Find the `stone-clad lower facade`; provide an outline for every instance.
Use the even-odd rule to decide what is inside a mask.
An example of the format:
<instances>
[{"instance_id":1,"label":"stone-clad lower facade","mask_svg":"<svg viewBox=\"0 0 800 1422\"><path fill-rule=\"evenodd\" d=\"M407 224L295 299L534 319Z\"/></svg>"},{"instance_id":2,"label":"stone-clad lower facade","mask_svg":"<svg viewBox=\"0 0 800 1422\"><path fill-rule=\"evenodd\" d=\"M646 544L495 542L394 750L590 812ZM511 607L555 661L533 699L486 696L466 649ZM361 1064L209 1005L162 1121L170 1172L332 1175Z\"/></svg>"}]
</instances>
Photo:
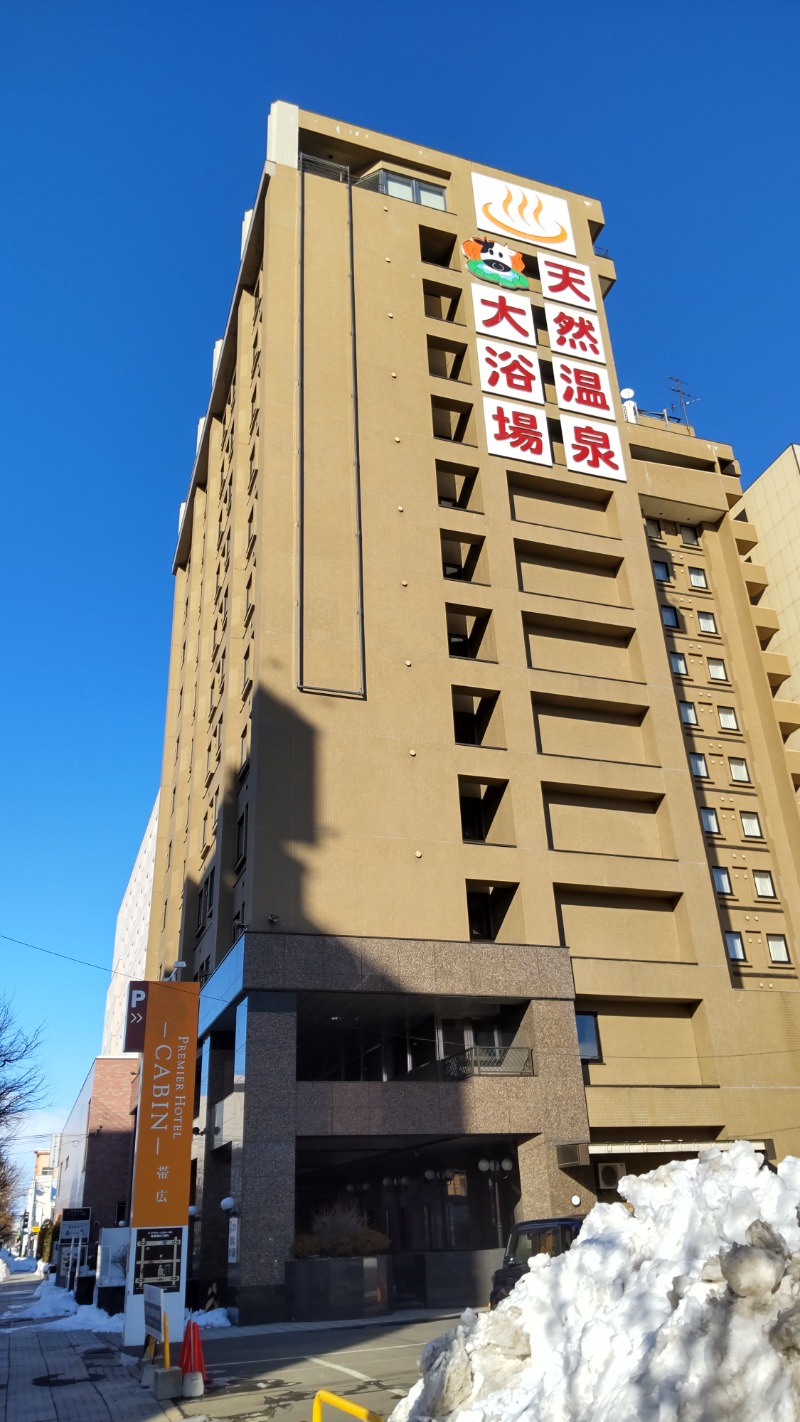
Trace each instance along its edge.
<instances>
[{"instance_id":1,"label":"stone-clad lower facade","mask_svg":"<svg viewBox=\"0 0 800 1422\"><path fill-rule=\"evenodd\" d=\"M618 1174L740 1135L760 1141L773 1159L800 1147L796 1081L800 828L786 756L785 659L771 651L750 524L730 515L742 489L732 449L621 401L603 302L616 277L611 257L594 248L604 221L598 201L279 104L270 115L267 161L243 238L242 259L180 528L148 975L182 970L202 983L192 1268L251 1319L309 1308L302 1241L321 1210L348 1202L390 1243L369 1290L373 1303L482 1302L488 1271L513 1218L584 1212L596 1197L614 1199Z\"/></svg>"}]
</instances>

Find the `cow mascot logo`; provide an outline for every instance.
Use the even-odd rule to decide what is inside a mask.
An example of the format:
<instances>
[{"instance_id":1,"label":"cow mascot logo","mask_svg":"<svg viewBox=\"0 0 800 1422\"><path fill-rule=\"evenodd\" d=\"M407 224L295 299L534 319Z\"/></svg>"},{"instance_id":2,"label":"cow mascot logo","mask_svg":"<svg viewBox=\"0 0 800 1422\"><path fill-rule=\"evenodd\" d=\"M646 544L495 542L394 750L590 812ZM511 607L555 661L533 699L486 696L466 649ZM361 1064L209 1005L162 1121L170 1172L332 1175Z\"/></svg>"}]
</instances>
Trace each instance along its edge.
<instances>
[{"instance_id":1,"label":"cow mascot logo","mask_svg":"<svg viewBox=\"0 0 800 1422\"><path fill-rule=\"evenodd\" d=\"M528 279L523 275L524 261L520 254L496 241L474 238L463 241L461 250L466 259L467 269L476 276L506 288L517 289L528 289L529 285Z\"/></svg>"}]
</instances>

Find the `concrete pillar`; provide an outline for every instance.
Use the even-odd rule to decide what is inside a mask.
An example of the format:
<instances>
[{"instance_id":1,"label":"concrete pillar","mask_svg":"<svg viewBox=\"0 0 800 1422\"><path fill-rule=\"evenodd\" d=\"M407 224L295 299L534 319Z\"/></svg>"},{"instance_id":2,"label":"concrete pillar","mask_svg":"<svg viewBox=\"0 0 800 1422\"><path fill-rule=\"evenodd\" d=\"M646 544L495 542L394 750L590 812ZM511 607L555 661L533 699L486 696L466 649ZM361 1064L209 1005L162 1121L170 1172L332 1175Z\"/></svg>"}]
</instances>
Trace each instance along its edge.
<instances>
[{"instance_id":1,"label":"concrete pillar","mask_svg":"<svg viewBox=\"0 0 800 1422\"><path fill-rule=\"evenodd\" d=\"M197 1161L195 1204L198 1212L193 1227L192 1276L196 1279L224 1284L227 1268L227 1224L218 1202L230 1193L230 1153L215 1148L214 1117L216 1103L226 1095L232 1074L233 1042L232 1033L209 1033L201 1047L198 1123L205 1135L201 1137Z\"/></svg>"},{"instance_id":2,"label":"concrete pillar","mask_svg":"<svg viewBox=\"0 0 800 1422\"><path fill-rule=\"evenodd\" d=\"M515 1213L517 1220L586 1214L595 1202L593 1173L590 1166L562 1168L558 1164L557 1147L574 1142L589 1143L589 1129L582 1069L578 1051L574 1006L571 1001L531 1001L514 1041L533 1049L536 1074L542 1087L543 1127L541 1134L519 1143L518 1152L522 1197ZM572 1203L572 1196L580 1196L580 1202L577 1206Z\"/></svg>"},{"instance_id":3,"label":"concrete pillar","mask_svg":"<svg viewBox=\"0 0 800 1422\"><path fill-rule=\"evenodd\" d=\"M285 1317L284 1272L294 1238L296 1031L296 999L293 993L251 992L237 1008L234 1062L234 1091L244 1091L241 1139L232 1142L231 1191L238 1209L238 1259L229 1265L229 1284L235 1289L241 1324Z\"/></svg>"}]
</instances>

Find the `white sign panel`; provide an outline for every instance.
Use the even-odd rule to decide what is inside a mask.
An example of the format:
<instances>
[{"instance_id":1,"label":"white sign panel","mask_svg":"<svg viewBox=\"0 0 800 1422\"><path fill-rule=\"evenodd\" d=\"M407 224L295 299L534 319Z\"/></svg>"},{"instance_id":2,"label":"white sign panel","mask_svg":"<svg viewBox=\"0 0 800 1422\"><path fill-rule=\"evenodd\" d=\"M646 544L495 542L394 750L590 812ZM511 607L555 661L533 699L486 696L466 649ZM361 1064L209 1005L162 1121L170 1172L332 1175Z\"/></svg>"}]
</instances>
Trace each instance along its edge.
<instances>
[{"instance_id":1,"label":"white sign panel","mask_svg":"<svg viewBox=\"0 0 800 1422\"><path fill-rule=\"evenodd\" d=\"M616 426L591 419L562 415L561 423L567 469L579 473L589 474L626 482L620 435Z\"/></svg>"},{"instance_id":2,"label":"white sign panel","mask_svg":"<svg viewBox=\"0 0 800 1422\"><path fill-rule=\"evenodd\" d=\"M63 1244L72 1241L78 1241L83 1242L88 1241L90 1234L90 1220L80 1220L62 1221L60 1231L60 1240Z\"/></svg>"},{"instance_id":3,"label":"white sign panel","mask_svg":"<svg viewBox=\"0 0 800 1422\"><path fill-rule=\"evenodd\" d=\"M483 400L487 447L489 452L507 458L549 466L553 464L545 411L495 398L484 396Z\"/></svg>"},{"instance_id":4,"label":"white sign panel","mask_svg":"<svg viewBox=\"0 0 800 1422\"><path fill-rule=\"evenodd\" d=\"M567 359L557 357L552 361L559 408L577 415L597 416L613 420L615 416L609 378L605 368L597 365L592 366Z\"/></svg>"},{"instance_id":5,"label":"white sign panel","mask_svg":"<svg viewBox=\"0 0 800 1422\"><path fill-rule=\"evenodd\" d=\"M543 296L565 304L572 304L590 310L596 310L596 305L591 270L584 264L541 253L537 255Z\"/></svg>"},{"instance_id":6,"label":"white sign panel","mask_svg":"<svg viewBox=\"0 0 800 1422\"><path fill-rule=\"evenodd\" d=\"M477 345L481 389L485 392L544 404L544 392L538 358L535 352L528 347L478 338Z\"/></svg>"},{"instance_id":7,"label":"white sign panel","mask_svg":"<svg viewBox=\"0 0 800 1422\"><path fill-rule=\"evenodd\" d=\"M143 1293L144 1323L146 1334L158 1341L163 1341L163 1328L164 1296L162 1290L155 1286L145 1284Z\"/></svg>"},{"instance_id":8,"label":"white sign panel","mask_svg":"<svg viewBox=\"0 0 800 1422\"><path fill-rule=\"evenodd\" d=\"M595 313L579 311L572 307L545 302L545 313L551 348L554 355L561 354L605 362L605 353L598 319Z\"/></svg>"},{"instance_id":9,"label":"white sign panel","mask_svg":"<svg viewBox=\"0 0 800 1422\"><path fill-rule=\"evenodd\" d=\"M228 1263L235 1264L238 1262L238 1246L239 1220L237 1216L231 1215L228 1220Z\"/></svg>"},{"instance_id":10,"label":"white sign panel","mask_svg":"<svg viewBox=\"0 0 800 1422\"><path fill-rule=\"evenodd\" d=\"M530 298L518 292L506 292L488 287L471 284L476 331L500 340L509 340L535 346L536 338Z\"/></svg>"},{"instance_id":11,"label":"white sign panel","mask_svg":"<svg viewBox=\"0 0 800 1422\"><path fill-rule=\"evenodd\" d=\"M493 177L473 172L472 177L477 226L482 230L575 255L575 246L567 201L563 199Z\"/></svg>"}]
</instances>

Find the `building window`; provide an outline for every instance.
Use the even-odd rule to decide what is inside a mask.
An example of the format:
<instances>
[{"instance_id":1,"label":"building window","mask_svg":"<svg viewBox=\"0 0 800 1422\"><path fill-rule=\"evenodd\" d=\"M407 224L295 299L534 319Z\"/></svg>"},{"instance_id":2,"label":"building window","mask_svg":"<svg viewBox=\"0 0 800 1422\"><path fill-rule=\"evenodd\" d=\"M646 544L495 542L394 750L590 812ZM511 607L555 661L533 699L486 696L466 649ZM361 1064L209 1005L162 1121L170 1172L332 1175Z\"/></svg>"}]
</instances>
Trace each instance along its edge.
<instances>
[{"instance_id":1,"label":"building window","mask_svg":"<svg viewBox=\"0 0 800 1422\"><path fill-rule=\"evenodd\" d=\"M712 876L715 889L718 894L725 895L732 895L732 888L729 872L727 868L719 866L712 866Z\"/></svg>"},{"instance_id":2,"label":"building window","mask_svg":"<svg viewBox=\"0 0 800 1422\"><path fill-rule=\"evenodd\" d=\"M690 584L692 588L706 590L708 589L708 582L704 569L696 567L689 567L688 571Z\"/></svg>"},{"instance_id":3,"label":"building window","mask_svg":"<svg viewBox=\"0 0 800 1422\"><path fill-rule=\"evenodd\" d=\"M730 931L724 933L727 955L731 961L745 961L744 947L742 934L738 932Z\"/></svg>"},{"instance_id":4,"label":"building window","mask_svg":"<svg viewBox=\"0 0 800 1422\"><path fill-rule=\"evenodd\" d=\"M681 719L684 725L697 726L698 722L695 704L688 701L679 701L679 707Z\"/></svg>"},{"instance_id":5,"label":"building window","mask_svg":"<svg viewBox=\"0 0 800 1422\"><path fill-rule=\"evenodd\" d=\"M665 562L661 561L654 561L653 564L654 575L657 582L669 582L671 579L671 573L669 565Z\"/></svg>"},{"instance_id":6,"label":"building window","mask_svg":"<svg viewBox=\"0 0 800 1422\"><path fill-rule=\"evenodd\" d=\"M244 652L243 663L243 671L242 694L244 696L250 688L251 682L251 674L250 647Z\"/></svg>"},{"instance_id":7,"label":"building window","mask_svg":"<svg viewBox=\"0 0 800 1422\"><path fill-rule=\"evenodd\" d=\"M248 806L246 803L244 808L237 821L236 869L238 869L245 861L247 852L248 822Z\"/></svg>"},{"instance_id":8,"label":"building window","mask_svg":"<svg viewBox=\"0 0 800 1422\"><path fill-rule=\"evenodd\" d=\"M734 708L719 706L718 713L720 728L723 729L736 731L739 729L738 722Z\"/></svg>"},{"instance_id":9,"label":"building window","mask_svg":"<svg viewBox=\"0 0 800 1422\"><path fill-rule=\"evenodd\" d=\"M785 936L781 934L767 934L767 941L770 958L773 963L790 963L787 942Z\"/></svg>"},{"instance_id":10,"label":"building window","mask_svg":"<svg viewBox=\"0 0 800 1422\"><path fill-rule=\"evenodd\" d=\"M682 653L670 652L669 655L671 668L673 673L678 676L684 676L688 675L687 665L685 657Z\"/></svg>"},{"instance_id":11,"label":"building window","mask_svg":"<svg viewBox=\"0 0 800 1422\"><path fill-rule=\"evenodd\" d=\"M701 820L703 828L707 833L716 834L720 833L718 818L716 810L711 807L701 807L700 812Z\"/></svg>"},{"instance_id":12,"label":"building window","mask_svg":"<svg viewBox=\"0 0 800 1422\"><path fill-rule=\"evenodd\" d=\"M690 753L689 758L692 774L697 778L708 778L708 772L706 760L704 755L697 753Z\"/></svg>"},{"instance_id":13,"label":"building window","mask_svg":"<svg viewBox=\"0 0 800 1422\"><path fill-rule=\"evenodd\" d=\"M442 211L446 211L446 190L442 185L411 177L385 169L380 169L360 180L357 186L386 195Z\"/></svg>"},{"instance_id":14,"label":"building window","mask_svg":"<svg viewBox=\"0 0 800 1422\"><path fill-rule=\"evenodd\" d=\"M699 546L699 538L697 529L694 526L681 524L680 527L680 532L683 543L692 546Z\"/></svg>"},{"instance_id":15,"label":"building window","mask_svg":"<svg viewBox=\"0 0 800 1422\"><path fill-rule=\"evenodd\" d=\"M645 524L646 532L649 538L654 539L661 539L662 535L661 525L659 520L652 518L645 518Z\"/></svg>"},{"instance_id":16,"label":"building window","mask_svg":"<svg viewBox=\"0 0 800 1422\"><path fill-rule=\"evenodd\" d=\"M670 605L661 605L661 617L664 627L674 629L679 627L679 619L677 609Z\"/></svg>"},{"instance_id":17,"label":"building window","mask_svg":"<svg viewBox=\"0 0 800 1422\"><path fill-rule=\"evenodd\" d=\"M743 833L745 837L758 838L763 838L759 815L755 812L740 811Z\"/></svg>"},{"instance_id":18,"label":"building window","mask_svg":"<svg viewBox=\"0 0 800 1422\"><path fill-rule=\"evenodd\" d=\"M746 759L742 758L729 758L729 763L730 775L733 780L742 783L750 783L749 771Z\"/></svg>"},{"instance_id":19,"label":"building window","mask_svg":"<svg viewBox=\"0 0 800 1422\"><path fill-rule=\"evenodd\" d=\"M709 678L719 681L727 681L728 677L726 667L724 660L717 658L707 658Z\"/></svg>"},{"instance_id":20,"label":"building window","mask_svg":"<svg viewBox=\"0 0 800 1422\"><path fill-rule=\"evenodd\" d=\"M599 1062L601 1058L597 1018L596 1013L576 1012L576 1019L579 1049L579 1055L582 1062Z\"/></svg>"},{"instance_id":21,"label":"building window","mask_svg":"<svg viewBox=\"0 0 800 1422\"><path fill-rule=\"evenodd\" d=\"M717 634L717 626L715 616L711 612L703 611L698 611L698 624L700 632Z\"/></svg>"},{"instance_id":22,"label":"building window","mask_svg":"<svg viewBox=\"0 0 800 1422\"><path fill-rule=\"evenodd\" d=\"M241 773L247 765L249 757L248 742L248 731L246 726L241 732L240 741L240 763L239 767Z\"/></svg>"},{"instance_id":23,"label":"building window","mask_svg":"<svg viewBox=\"0 0 800 1422\"><path fill-rule=\"evenodd\" d=\"M247 581L245 593L245 623L247 623L252 614L254 605L253 598L253 579L252 576Z\"/></svg>"},{"instance_id":24,"label":"building window","mask_svg":"<svg viewBox=\"0 0 800 1422\"><path fill-rule=\"evenodd\" d=\"M753 871L754 882L757 896L761 898L775 899L777 897L772 876L770 871Z\"/></svg>"}]
</instances>

